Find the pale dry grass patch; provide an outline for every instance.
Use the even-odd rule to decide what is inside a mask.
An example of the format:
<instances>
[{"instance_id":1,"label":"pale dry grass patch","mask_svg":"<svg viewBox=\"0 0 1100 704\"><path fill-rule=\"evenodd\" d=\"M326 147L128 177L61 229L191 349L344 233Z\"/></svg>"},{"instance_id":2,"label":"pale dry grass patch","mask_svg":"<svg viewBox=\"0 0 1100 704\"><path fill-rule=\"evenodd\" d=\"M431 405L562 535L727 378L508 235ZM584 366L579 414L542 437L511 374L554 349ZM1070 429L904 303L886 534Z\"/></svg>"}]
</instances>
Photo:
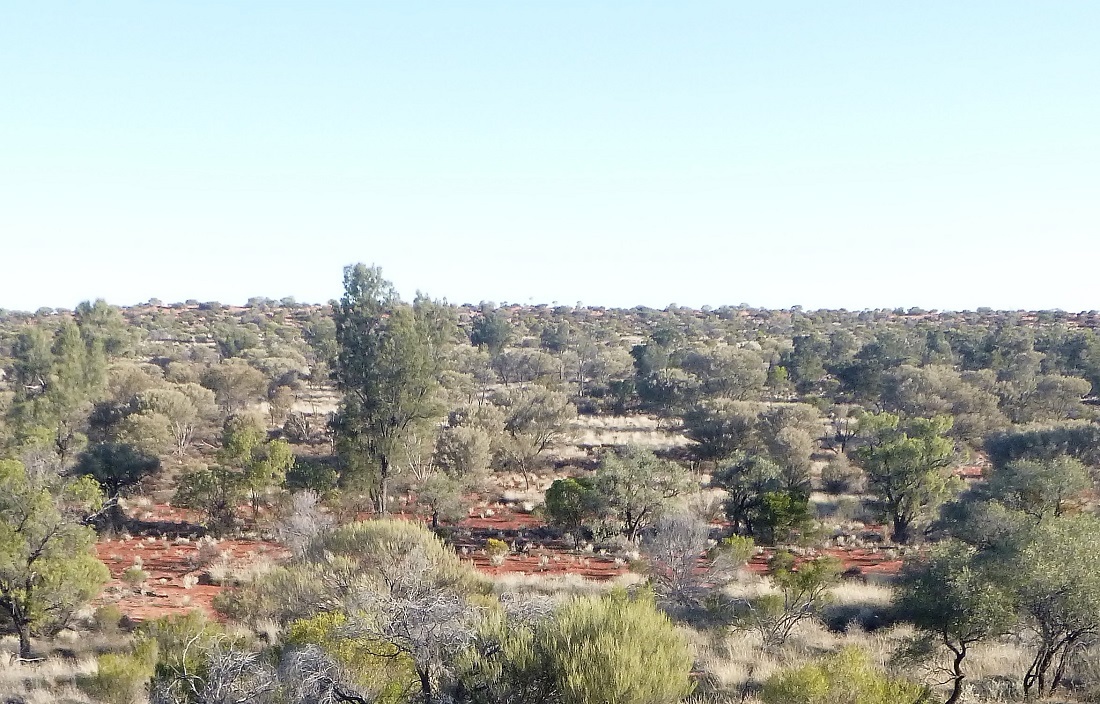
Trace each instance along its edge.
<instances>
[{"instance_id":1,"label":"pale dry grass patch","mask_svg":"<svg viewBox=\"0 0 1100 704\"><path fill-rule=\"evenodd\" d=\"M97 670L95 658L86 658L79 660L70 660L59 658L52 658L39 662L18 662L8 663L10 655L4 658L5 666L0 669L0 686L9 685L16 682L20 683L35 682L47 684L73 680L81 676L92 674Z\"/></svg>"},{"instance_id":2,"label":"pale dry grass patch","mask_svg":"<svg viewBox=\"0 0 1100 704\"><path fill-rule=\"evenodd\" d=\"M885 583L863 582L856 580L846 579L830 589L831 603L838 606L854 606L887 607L892 603L894 594L892 587Z\"/></svg>"},{"instance_id":3,"label":"pale dry grass patch","mask_svg":"<svg viewBox=\"0 0 1100 704\"><path fill-rule=\"evenodd\" d=\"M19 701L23 704L99 704L94 700L88 697L75 687L70 685L58 688L42 689L31 690L23 693Z\"/></svg>"},{"instance_id":4,"label":"pale dry grass patch","mask_svg":"<svg viewBox=\"0 0 1100 704\"><path fill-rule=\"evenodd\" d=\"M760 634L750 631L733 631L700 649L698 657L699 665L712 681L717 689L728 693L743 692L748 688L758 686L769 677L784 667L784 662L774 653L765 650Z\"/></svg>"},{"instance_id":5,"label":"pale dry grass patch","mask_svg":"<svg viewBox=\"0 0 1100 704\"><path fill-rule=\"evenodd\" d=\"M263 556L252 556L239 559L234 559L230 553L224 551L219 558L207 566L206 572L212 584L223 586L238 586L250 584L260 577L270 572L276 564L271 558Z\"/></svg>"},{"instance_id":6,"label":"pale dry grass patch","mask_svg":"<svg viewBox=\"0 0 1100 704\"><path fill-rule=\"evenodd\" d=\"M661 428L658 419L646 416L613 417L605 416L584 416L573 421L573 444L581 448L634 445L651 449L666 449L688 445L691 441L681 434Z\"/></svg>"},{"instance_id":7,"label":"pale dry grass patch","mask_svg":"<svg viewBox=\"0 0 1100 704\"><path fill-rule=\"evenodd\" d=\"M519 573L506 573L494 577L492 581L493 591L498 594L506 592L540 594L554 596L583 596L603 594L616 587L625 588L635 586L645 581L643 576L632 573L625 573L611 580L603 581L590 580L581 575L569 573L552 575Z\"/></svg>"},{"instance_id":8,"label":"pale dry grass patch","mask_svg":"<svg viewBox=\"0 0 1100 704\"><path fill-rule=\"evenodd\" d=\"M888 607L893 599L893 589L888 582L867 582L845 579L830 588L830 604L836 606L847 606ZM746 570L741 570L736 580L725 586L722 591L726 596L735 599L749 599L778 592L767 576L754 574Z\"/></svg>"},{"instance_id":9,"label":"pale dry grass patch","mask_svg":"<svg viewBox=\"0 0 1100 704\"><path fill-rule=\"evenodd\" d=\"M153 505L153 501L149 497L138 495L118 499L119 507L124 510L133 509L150 509Z\"/></svg>"},{"instance_id":10,"label":"pale dry grass patch","mask_svg":"<svg viewBox=\"0 0 1100 704\"><path fill-rule=\"evenodd\" d=\"M810 507L814 516L836 532L840 534L862 530L867 523L874 520L874 514L868 503L867 495L852 493L834 494L818 491L813 491L809 498Z\"/></svg>"},{"instance_id":11,"label":"pale dry grass patch","mask_svg":"<svg viewBox=\"0 0 1100 704\"><path fill-rule=\"evenodd\" d=\"M975 644L968 653L964 666L967 675L972 681L1004 676L1021 677L1031 664L1032 653L1024 644L1011 639L1005 639L988 643Z\"/></svg>"},{"instance_id":12,"label":"pale dry grass patch","mask_svg":"<svg viewBox=\"0 0 1100 704\"><path fill-rule=\"evenodd\" d=\"M323 416L338 411L340 399L338 392L326 389L305 392L291 407L292 412ZM259 405L263 412L267 413L267 406L266 402Z\"/></svg>"},{"instance_id":13,"label":"pale dry grass patch","mask_svg":"<svg viewBox=\"0 0 1100 704\"><path fill-rule=\"evenodd\" d=\"M536 505L540 505L544 502L546 489L542 488L544 482L540 477L538 481L532 481L532 488L528 490L524 489L508 489L501 491L500 500L505 503L514 504L521 504L532 503ZM549 484L545 487L549 489Z\"/></svg>"},{"instance_id":14,"label":"pale dry grass patch","mask_svg":"<svg viewBox=\"0 0 1100 704\"><path fill-rule=\"evenodd\" d=\"M914 633L912 627L902 626L870 632L854 627L843 633L832 632L816 621L799 623L787 644L776 650L765 649L760 634L752 631L733 630L709 641L701 635L694 640L698 656L698 664L721 694L746 696L759 689L768 678L783 670L802 666L822 656L848 646L858 647L867 652L872 661L883 668L887 668L896 649Z\"/></svg>"},{"instance_id":15,"label":"pale dry grass patch","mask_svg":"<svg viewBox=\"0 0 1100 704\"><path fill-rule=\"evenodd\" d=\"M514 472L499 472L493 475L493 482L501 491L500 498L506 502L512 500L506 497L515 497L521 499L529 499L536 496L541 499L542 495L556 479L562 478L569 475L563 472L554 472L544 467L533 471L525 478L522 473ZM559 453L555 452L552 456L561 460Z\"/></svg>"},{"instance_id":16,"label":"pale dry grass patch","mask_svg":"<svg viewBox=\"0 0 1100 704\"><path fill-rule=\"evenodd\" d=\"M736 695L721 693L711 693L696 693L684 700L682 704L762 704L760 699L750 695Z\"/></svg>"},{"instance_id":17,"label":"pale dry grass patch","mask_svg":"<svg viewBox=\"0 0 1100 704\"><path fill-rule=\"evenodd\" d=\"M574 427L582 429L606 430L645 431L655 431L659 429L660 420L655 417L642 415L623 416L591 415L579 416L573 423Z\"/></svg>"},{"instance_id":18,"label":"pale dry grass patch","mask_svg":"<svg viewBox=\"0 0 1100 704\"><path fill-rule=\"evenodd\" d=\"M758 575L747 570L743 569L738 571L735 580L722 587L722 592L727 598L738 600L747 600L778 592L766 576Z\"/></svg>"},{"instance_id":19,"label":"pale dry grass patch","mask_svg":"<svg viewBox=\"0 0 1100 704\"><path fill-rule=\"evenodd\" d=\"M728 497L728 492L718 488L707 487L691 493L674 501L672 506L676 509L686 511L703 519L708 522L723 519L723 503ZM700 475L699 480L704 485L709 484L710 476Z\"/></svg>"},{"instance_id":20,"label":"pale dry grass patch","mask_svg":"<svg viewBox=\"0 0 1100 704\"><path fill-rule=\"evenodd\" d=\"M25 702L29 704L53 704L61 702L91 702L73 686L78 678L93 674L97 671L96 658L84 658L77 660L50 658L40 662L9 662L13 651L8 652L5 644L0 644L0 700Z\"/></svg>"}]
</instances>

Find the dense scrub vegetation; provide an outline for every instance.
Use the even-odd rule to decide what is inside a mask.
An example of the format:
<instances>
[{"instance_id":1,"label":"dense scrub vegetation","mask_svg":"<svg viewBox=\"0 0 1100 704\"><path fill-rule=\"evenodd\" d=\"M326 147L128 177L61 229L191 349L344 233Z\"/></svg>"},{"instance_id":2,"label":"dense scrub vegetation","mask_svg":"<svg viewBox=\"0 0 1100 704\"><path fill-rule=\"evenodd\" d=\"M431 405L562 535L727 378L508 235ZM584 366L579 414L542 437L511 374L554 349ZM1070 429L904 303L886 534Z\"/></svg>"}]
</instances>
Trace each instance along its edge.
<instances>
[{"instance_id":1,"label":"dense scrub vegetation","mask_svg":"<svg viewBox=\"0 0 1100 704\"><path fill-rule=\"evenodd\" d=\"M344 297L325 306L256 298L239 307L193 302L115 308L100 300L65 311L0 312L0 627L11 634L11 681L0 676L0 693L16 701L183 702L556 702L569 703L1002 701L1023 697L1091 701L1100 691L1100 572L1096 482L1100 458L1100 313L769 310L740 307L653 310L501 305L455 306L423 296L404 302L378 269L357 264L344 272ZM134 536L195 546L188 579L222 585L211 612L130 617L127 595L157 593L143 562L107 568L96 550ZM260 569L234 571L216 546L224 538L274 542L286 552ZM74 632L97 644L71 676L34 679ZM576 566L603 559L624 575L614 583L541 579L563 559ZM511 579L509 563L535 555L526 581ZM523 519L493 528L494 513Z\"/></svg>"}]
</instances>

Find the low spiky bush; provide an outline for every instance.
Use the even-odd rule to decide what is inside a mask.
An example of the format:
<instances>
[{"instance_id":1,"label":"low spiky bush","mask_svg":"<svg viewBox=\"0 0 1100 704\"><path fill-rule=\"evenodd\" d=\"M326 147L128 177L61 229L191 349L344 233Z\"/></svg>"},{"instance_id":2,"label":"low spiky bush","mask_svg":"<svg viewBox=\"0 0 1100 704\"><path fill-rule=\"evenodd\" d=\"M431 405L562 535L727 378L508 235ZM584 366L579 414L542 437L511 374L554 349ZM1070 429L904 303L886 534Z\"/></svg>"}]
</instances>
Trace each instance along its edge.
<instances>
[{"instance_id":1,"label":"low spiky bush","mask_svg":"<svg viewBox=\"0 0 1100 704\"><path fill-rule=\"evenodd\" d=\"M82 678L77 682L80 689L93 698L106 704L135 704L146 701L146 688L156 666L158 651L156 642L152 640L140 640L129 653L122 654L114 653L100 655L97 659L97 674Z\"/></svg>"},{"instance_id":2,"label":"low spiky bush","mask_svg":"<svg viewBox=\"0 0 1100 704\"><path fill-rule=\"evenodd\" d=\"M102 633L109 634L113 634L118 632L123 616L121 609L115 604L106 604L96 609L93 616L93 622L96 630Z\"/></svg>"},{"instance_id":3,"label":"low spiky bush","mask_svg":"<svg viewBox=\"0 0 1100 704\"><path fill-rule=\"evenodd\" d=\"M335 612L325 612L308 619L301 619L290 623L284 645L289 649L299 649L311 646L317 646L348 672L357 686L372 694L375 704L394 704L405 701L405 695L417 676L414 664L408 654L400 652L389 644L365 638L347 636L343 631L349 621L345 615Z\"/></svg>"},{"instance_id":4,"label":"low spiky bush","mask_svg":"<svg viewBox=\"0 0 1100 704\"><path fill-rule=\"evenodd\" d=\"M135 564L124 571L121 576L121 580L133 589L141 589L148 579L148 574L143 570L141 566Z\"/></svg>"},{"instance_id":5,"label":"low spiky bush","mask_svg":"<svg viewBox=\"0 0 1100 704\"><path fill-rule=\"evenodd\" d=\"M867 654L858 648L847 647L816 662L773 675L765 683L760 697L767 704L924 704L932 701L928 688L904 679L893 678L873 667Z\"/></svg>"},{"instance_id":6,"label":"low spiky bush","mask_svg":"<svg viewBox=\"0 0 1100 704\"><path fill-rule=\"evenodd\" d=\"M480 639L485 648L466 666L467 691L475 692L480 701L553 701L569 704L599 702L609 704L669 704L680 701L694 689L690 677L693 660L688 645L666 615L656 609L652 594L645 593L632 597L619 589L607 596L578 598L566 604L549 618L524 624L500 617L490 619Z\"/></svg>"},{"instance_id":7,"label":"low spiky bush","mask_svg":"<svg viewBox=\"0 0 1100 704\"><path fill-rule=\"evenodd\" d=\"M499 566L503 563L505 558L510 551L508 544L502 540L493 538L489 538L486 542L486 552L492 565Z\"/></svg>"}]
</instances>

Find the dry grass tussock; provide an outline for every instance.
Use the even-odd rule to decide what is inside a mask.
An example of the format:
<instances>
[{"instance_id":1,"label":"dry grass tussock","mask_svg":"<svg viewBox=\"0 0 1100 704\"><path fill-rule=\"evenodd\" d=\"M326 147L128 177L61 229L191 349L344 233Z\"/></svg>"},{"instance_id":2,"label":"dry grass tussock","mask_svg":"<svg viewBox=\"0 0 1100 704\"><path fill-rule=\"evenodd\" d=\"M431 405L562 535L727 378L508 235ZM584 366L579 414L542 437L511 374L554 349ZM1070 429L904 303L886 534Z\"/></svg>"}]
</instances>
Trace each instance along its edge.
<instances>
[{"instance_id":1,"label":"dry grass tussock","mask_svg":"<svg viewBox=\"0 0 1100 704\"><path fill-rule=\"evenodd\" d=\"M82 704L92 701L77 690L74 684L78 678L92 674L97 670L94 656L75 659L52 657L39 662L12 662L12 656L17 650L17 644L13 638L0 639L0 701L19 701L28 704L50 704L67 702Z\"/></svg>"},{"instance_id":2,"label":"dry grass tussock","mask_svg":"<svg viewBox=\"0 0 1100 704\"><path fill-rule=\"evenodd\" d=\"M612 580L598 581L587 579L580 575L568 573L564 574L548 575L511 573L497 576L493 579L493 591L499 594L508 592L515 593L541 594L551 596L584 596L602 594L616 587L631 587L643 582L645 578L638 574L626 573Z\"/></svg>"},{"instance_id":3,"label":"dry grass tussock","mask_svg":"<svg viewBox=\"0 0 1100 704\"><path fill-rule=\"evenodd\" d=\"M828 526L842 528L842 532L859 530L875 520L875 514L866 495L854 494L831 494L815 491L809 497L810 507L814 516Z\"/></svg>"},{"instance_id":4,"label":"dry grass tussock","mask_svg":"<svg viewBox=\"0 0 1100 704\"><path fill-rule=\"evenodd\" d=\"M830 606L847 607L885 607L890 605L893 599L893 589L888 582L851 580L845 579L830 588ZM737 579L724 588L725 595L734 599L748 599L777 592L768 577L741 570L738 574Z\"/></svg>"},{"instance_id":5,"label":"dry grass tussock","mask_svg":"<svg viewBox=\"0 0 1100 704\"><path fill-rule=\"evenodd\" d=\"M828 607L839 609L881 609L889 607L893 600L893 589L888 582L849 580L843 580L829 589ZM726 595L735 599L748 599L767 594L777 593L776 589L766 576L760 576L742 571L738 580L725 588Z\"/></svg>"},{"instance_id":6,"label":"dry grass tussock","mask_svg":"<svg viewBox=\"0 0 1100 704\"><path fill-rule=\"evenodd\" d=\"M13 701L23 704L101 704L95 700L89 698L73 685L45 688L34 688L9 692L0 684L0 697L11 697Z\"/></svg>"},{"instance_id":7,"label":"dry grass tussock","mask_svg":"<svg viewBox=\"0 0 1100 704\"><path fill-rule=\"evenodd\" d=\"M512 504L521 509L525 504L539 505L544 503L545 492L558 476L552 476L548 477L540 475L532 478L532 487L528 489L506 489L501 491L499 499L501 503Z\"/></svg>"},{"instance_id":8,"label":"dry grass tussock","mask_svg":"<svg viewBox=\"0 0 1100 704\"><path fill-rule=\"evenodd\" d=\"M269 572L275 567L275 563L271 558L263 556L252 556L244 558L236 559L229 552L222 552L219 557L208 565L206 571L211 583L222 586L240 586L252 583L259 577Z\"/></svg>"},{"instance_id":9,"label":"dry grass tussock","mask_svg":"<svg viewBox=\"0 0 1100 704\"><path fill-rule=\"evenodd\" d=\"M672 432L659 428L657 419L644 416L608 417L584 416L576 420L573 425L574 443L581 448L634 445L651 449L664 449L689 445L690 441L681 434Z\"/></svg>"},{"instance_id":10,"label":"dry grass tussock","mask_svg":"<svg viewBox=\"0 0 1100 704\"><path fill-rule=\"evenodd\" d=\"M533 497L540 497L556 479L568 476L566 473L550 471L543 468L534 471L527 477L517 472L499 472L494 475L493 480L495 484L501 491L501 500L508 502L514 499L529 499Z\"/></svg>"},{"instance_id":11,"label":"dry grass tussock","mask_svg":"<svg viewBox=\"0 0 1100 704\"><path fill-rule=\"evenodd\" d=\"M749 696L760 688L767 679L782 670L803 665L821 656L845 646L857 646L867 651L874 662L884 667L888 665L895 650L914 633L911 627L903 626L869 632L854 627L843 633L835 633L816 622L806 622L799 625L788 642L781 648L770 651L764 648L760 634L750 631L735 630L716 636L709 637L696 633L694 639L699 666L707 676L707 686L703 687L701 693L716 697L720 695L736 695L735 700Z\"/></svg>"},{"instance_id":12,"label":"dry grass tussock","mask_svg":"<svg viewBox=\"0 0 1100 704\"><path fill-rule=\"evenodd\" d=\"M337 412L339 405L340 397L338 393L331 389L319 389L314 391L308 390L301 394L292 407L292 412L322 415ZM265 402L259 405L260 409L266 413L268 404Z\"/></svg>"},{"instance_id":13,"label":"dry grass tussock","mask_svg":"<svg viewBox=\"0 0 1100 704\"><path fill-rule=\"evenodd\" d=\"M893 590L889 585L870 582L863 582L852 580L844 580L831 589L831 605L836 606L852 606L885 607L890 605L893 599Z\"/></svg>"},{"instance_id":14,"label":"dry grass tussock","mask_svg":"<svg viewBox=\"0 0 1100 704\"><path fill-rule=\"evenodd\" d=\"M949 665L948 653L944 650L936 660L921 664L903 663L896 655L918 635L908 623L867 631L859 625L862 619L854 619L842 630L831 630L819 621L807 621L798 625L787 643L779 649L769 651L763 645L760 634L747 630L728 630L708 633L684 629L696 650L697 666L705 676L698 693L684 704L757 703L756 694L767 679L782 670L798 667L847 646L859 647L868 653L874 663L896 676L903 676L937 687L944 683L943 669ZM1025 644L1007 638L995 642L973 645L965 665L968 681L965 701L971 704L1016 701L1020 698L1019 679L1030 663L1031 651ZM842 613L889 609L893 590L887 585L845 581L833 589L829 608ZM750 576L726 588L731 597L747 599L774 591L766 578ZM1087 673L1081 679L1091 680Z\"/></svg>"},{"instance_id":15,"label":"dry grass tussock","mask_svg":"<svg viewBox=\"0 0 1100 704\"><path fill-rule=\"evenodd\" d=\"M854 621L842 631L829 630L821 622L807 621L797 626L788 642L780 648L770 650L764 647L761 634L750 630L731 629L707 634L688 629L689 640L695 646L698 667L705 675L705 680L692 704L723 704L727 702L755 702L754 695L768 678L782 670L803 665L823 655L849 645L865 648L875 662L886 667L896 649L915 633L907 626L867 631ZM887 586L845 580L833 588L829 608L845 613L888 609L892 600L892 590ZM768 578L743 572L738 580L725 588L726 596L736 600L748 600L777 591Z\"/></svg>"}]
</instances>

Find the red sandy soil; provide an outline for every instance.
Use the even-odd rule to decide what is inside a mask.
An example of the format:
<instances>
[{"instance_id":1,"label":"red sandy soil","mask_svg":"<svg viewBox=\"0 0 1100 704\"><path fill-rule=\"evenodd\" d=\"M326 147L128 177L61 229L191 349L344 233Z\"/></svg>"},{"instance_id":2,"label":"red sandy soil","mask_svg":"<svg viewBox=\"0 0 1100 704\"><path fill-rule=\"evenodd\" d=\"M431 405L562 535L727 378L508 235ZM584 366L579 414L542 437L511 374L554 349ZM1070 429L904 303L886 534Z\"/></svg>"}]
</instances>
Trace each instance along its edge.
<instances>
[{"instance_id":1,"label":"red sandy soil","mask_svg":"<svg viewBox=\"0 0 1100 704\"><path fill-rule=\"evenodd\" d=\"M544 526L546 524L539 518L531 514L525 514L499 509L494 509L494 515L481 517L476 510L471 512L471 516L460 523L458 527L470 529L495 531L516 531Z\"/></svg>"},{"instance_id":2,"label":"red sandy soil","mask_svg":"<svg viewBox=\"0 0 1100 704\"><path fill-rule=\"evenodd\" d=\"M155 521L200 526L202 518L200 512L190 509L175 507L161 503L143 506L135 505L128 506L126 512L130 517L144 521Z\"/></svg>"},{"instance_id":3,"label":"red sandy soil","mask_svg":"<svg viewBox=\"0 0 1100 704\"><path fill-rule=\"evenodd\" d=\"M877 575L896 575L901 569L903 561L880 550L856 548L831 548L816 551L815 555L822 556L826 555L839 559L842 563L842 571L847 572L858 570L860 576ZM747 565L748 569L756 574L765 574L768 570L768 562L774 551L768 550L753 557Z\"/></svg>"},{"instance_id":4,"label":"red sandy soil","mask_svg":"<svg viewBox=\"0 0 1100 704\"><path fill-rule=\"evenodd\" d=\"M199 542L159 537L101 539L96 546L97 555L109 568L112 579L95 605L116 604L126 616L137 621L199 609L215 617L211 601L224 587L211 584L204 568L198 561ZM545 526L539 517L494 506L491 516L483 509L474 509L469 518L459 523L455 545L460 557L488 575L521 574L555 576L575 574L594 581L611 580L629 571L627 563L610 556L577 551L561 540L539 540L528 534ZM875 574L890 575L897 573L903 562L878 549L834 548L819 552L842 559L845 571L855 568L863 575ZM282 560L290 554L286 549L272 542L243 540L219 540L216 544L216 558L240 564L255 560ZM196 517L190 512L158 504L133 511L142 519L180 523L181 528ZM484 551L487 538L501 538L516 548L499 566L493 566ZM139 559L148 578L144 595L123 583L120 576ZM747 566L757 575L766 572L770 553L764 552L754 557ZM184 577L198 578L198 583L185 587Z\"/></svg>"},{"instance_id":5,"label":"red sandy soil","mask_svg":"<svg viewBox=\"0 0 1100 704\"><path fill-rule=\"evenodd\" d=\"M558 575L569 573L578 574L597 581L610 580L630 570L625 563L616 564L614 557L591 554L578 553L559 541L535 542L527 552L515 552L508 555L499 567L492 566L481 548L484 544L483 539L480 544L460 541L455 547L479 569L491 575L515 573ZM508 542L522 550L525 540L508 541L508 534L543 527L544 523L536 516L514 512L508 509L494 508L494 515L489 517L472 516L461 523L459 527L472 529L481 537L495 537L491 532L496 531ZM839 558L843 564L843 571L858 570L863 577L871 574L894 575L901 569L902 561L879 549L846 548L832 548L817 552ZM747 567L756 574L765 573L771 552L767 551L753 558ZM544 565L541 558L545 555L548 559Z\"/></svg>"},{"instance_id":6,"label":"red sandy soil","mask_svg":"<svg viewBox=\"0 0 1100 704\"><path fill-rule=\"evenodd\" d=\"M116 603L125 615L136 621L190 611L197 608L213 616L212 600L221 591L222 587L211 584L197 561L199 546L195 541L184 544L171 540L134 537L128 540L116 539L99 541L96 546L97 555L109 568L112 579L96 604ZM283 558L289 553L278 544L249 540L221 540L216 545L218 557L225 555L230 562ZM122 573L133 565L139 557L148 576L144 596L120 580ZM198 583L186 589L184 579L188 574L198 579Z\"/></svg>"},{"instance_id":7,"label":"red sandy soil","mask_svg":"<svg viewBox=\"0 0 1100 704\"><path fill-rule=\"evenodd\" d=\"M965 480L980 480L983 476L983 467L979 465L970 465L966 466L962 466L955 469L954 472L957 476Z\"/></svg>"},{"instance_id":8,"label":"red sandy soil","mask_svg":"<svg viewBox=\"0 0 1100 704\"><path fill-rule=\"evenodd\" d=\"M137 621L199 609L211 616L215 615L211 602L223 587L211 584L199 557L200 541L167 537L132 536L100 539L95 546L97 557L106 564L112 578L94 605L116 604L125 616ZM274 543L254 540L220 540L211 548L206 548L208 557L240 564L255 560L281 560L289 554L286 549ZM198 512L159 504L147 506L131 506L128 512L134 519L171 525L174 533L184 535L198 531ZM121 574L139 561L148 576L143 593L121 581ZM185 586L185 577L190 577L189 588Z\"/></svg>"},{"instance_id":9,"label":"red sandy soil","mask_svg":"<svg viewBox=\"0 0 1100 704\"><path fill-rule=\"evenodd\" d=\"M594 581L608 581L630 570L625 562L616 563L614 558L606 556L583 554L572 554L558 548L544 547L527 553L518 553L507 555L500 566L492 566L486 554L474 553L463 557L484 573L494 576L509 574L520 574L554 576L569 574L575 574Z\"/></svg>"},{"instance_id":10,"label":"red sandy soil","mask_svg":"<svg viewBox=\"0 0 1100 704\"><path fill-rule=\"evenodd\" d=\"M491 576L507 574L527 574L552 575L576 574L595 581L610 580L630 570L624 561L617 564L613 557L574 551L561 540L538 540L524 534L545 527L545 523L537 516L512 510L498 505L487 511L483 509L472 509L469 517L456 527L470 533L470 539L457 539L455 546L462 558L471 562L475 567ZM486 538L502 538L517 549L505 557L501 565L493 566L483 550Z\"/></svg>"}]
</instances>

